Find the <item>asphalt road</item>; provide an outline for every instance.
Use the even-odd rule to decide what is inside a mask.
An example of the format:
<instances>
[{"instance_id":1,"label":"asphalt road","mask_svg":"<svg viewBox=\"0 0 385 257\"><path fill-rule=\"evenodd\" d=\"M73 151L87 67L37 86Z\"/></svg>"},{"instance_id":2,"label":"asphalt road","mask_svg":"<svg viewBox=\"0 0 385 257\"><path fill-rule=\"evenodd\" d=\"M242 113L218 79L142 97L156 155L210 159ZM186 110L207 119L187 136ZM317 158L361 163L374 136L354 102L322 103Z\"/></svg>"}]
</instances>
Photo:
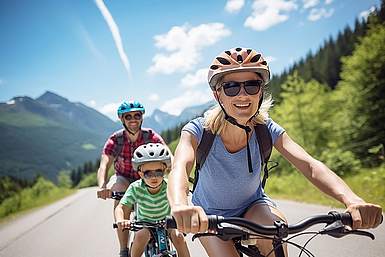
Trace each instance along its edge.
<instances>
[{"instance_id":1,"label":"asphalt road","mask_svg":"<svg viewBox=\"0 0 385 257\"><path fill-rule=\"evenodd\" d=\"M54 204L35 211L0 226L0 257L43 257L47 256L64 257L96 257L117 256L118 250L115 232L111 227L112 219L112 201L97 200L94 187L83 190ZM309 248L315 256L322 257L336 256L340 257L347 256L352 257L359 256L372 257L385 256L385 225L383 224L378 228L371 231L376 235L376 240L355 236L350 236L340 239L336 239L324 236L319 236L309 244ZM323 206L311 205L287 201L277 201L279 208L284 211L290 223L297 222L306 217L315 214L327 213L331 208ZM198 240L191 242L191 236L187 237L192 256L207 256ZM298 251L291 247L289 249L290 256L298 256ZM305 242L305 239L298 239L297 243Z\"/></svg>"}]
</instances>

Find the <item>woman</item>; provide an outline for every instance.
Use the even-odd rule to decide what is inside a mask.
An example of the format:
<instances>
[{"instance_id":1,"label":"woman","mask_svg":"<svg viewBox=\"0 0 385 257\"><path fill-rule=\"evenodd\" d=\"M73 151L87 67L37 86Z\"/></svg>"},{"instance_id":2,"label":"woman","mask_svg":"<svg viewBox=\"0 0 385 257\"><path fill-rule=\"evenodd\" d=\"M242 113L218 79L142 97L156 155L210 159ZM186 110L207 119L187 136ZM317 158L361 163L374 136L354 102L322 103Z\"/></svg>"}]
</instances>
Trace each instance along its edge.
<instances>
[{"instance_id":1,"label":"woman","mask_svg":"<svg viewBox=\"0 0 385 257\"><path fill-rule=\"evenodd\" d=\"M236 48L223 52L214 59L208 74L208 82L219 105L204 117L196 119L188 123L182 130L180 140L176 150L173 167L169 177L168 195L172 214L175 218L180 231L188 233L206 232L208 225L206 215L213 214L225 216L238 216L266 225L272 225L274 220L280 219L285 221L285 217L277 208L275 204L263 191L260 180L260 155L253 128L256 123L265 123L270 131L274 147L290 162L299 170L317 187L325 193L343 203L351 214L353 219L353 228L374 228L380 224L382 210L380 206L367 203L355 194L351 190L339 177L322 163L312 157L289 137L283 128L269 118L267 112L271 104L271 99L264 94L264 86L269 82L270 74L269 67L261 54L252 49ZM189 206L187 201L188 183L188 176L195 160L197 147L200 142L204 127L216 135L210 151L204 164L200 169L198 182L192 198L193 206ZM201 242L209 256L238 256L231 241L223 241L215 237L201 237ZM257 244L263 255L272 250L271 241L265 240L259 240Z\"/></svg>"}]
</instances>

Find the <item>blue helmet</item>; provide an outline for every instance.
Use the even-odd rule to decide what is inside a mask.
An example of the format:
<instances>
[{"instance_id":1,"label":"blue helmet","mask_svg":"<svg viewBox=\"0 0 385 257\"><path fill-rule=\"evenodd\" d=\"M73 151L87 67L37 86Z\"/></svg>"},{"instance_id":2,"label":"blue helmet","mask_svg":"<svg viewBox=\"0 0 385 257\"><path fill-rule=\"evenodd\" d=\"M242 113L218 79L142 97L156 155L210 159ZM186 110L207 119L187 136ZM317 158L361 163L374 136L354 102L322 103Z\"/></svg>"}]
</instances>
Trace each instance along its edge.
<instances>
[{"instance_id":1,"label":"blue helmet","mask_svg":"<svg viewBox=\"0 0 385 257\"><path fill-rule=\"evenodd\" d=\"M126 113L134 111L139 111L143 114L145 113L145 109L143 105L138 101L134 100L136 101L124 101L118 108L117 113L120 118L124 113Z\"/></svg>"}]
</instances>

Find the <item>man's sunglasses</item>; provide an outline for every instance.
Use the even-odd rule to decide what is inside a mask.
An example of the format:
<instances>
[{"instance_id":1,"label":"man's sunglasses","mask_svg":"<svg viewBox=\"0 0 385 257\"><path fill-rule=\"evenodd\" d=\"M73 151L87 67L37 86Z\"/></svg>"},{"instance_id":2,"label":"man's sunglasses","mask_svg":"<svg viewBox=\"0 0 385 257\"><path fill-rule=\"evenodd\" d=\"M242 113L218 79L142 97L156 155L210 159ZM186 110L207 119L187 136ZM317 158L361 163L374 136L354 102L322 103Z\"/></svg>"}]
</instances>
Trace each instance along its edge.
<instances>
[{"instance_id":1,"label":"man's sunglasses","mask_svg":"<svg viewBox=\"0 0 385 257\"><path fill-rule=\"evenodd\" d=\"M153 178L159 177L163 177L164 175L164 171L161 169L157 169L155 170L150 170L142 171L144 175L144 178L149 179L155 177Z\"/></svg>"},{"instance_id":2,"label":"man's sunglasses","mask_svg":"<svg viewBox=\"0 0 385 257\"><path fill-rule=\"evenodd\" d=\"M225 95L231 97L238 95L241 89L241 85L243 84L244 89L246 93L250 95L254 95L257 94L260 90L263 84L263 80L249 80L243 82L231 81L223 82L221 85L223 88Z\"/></svg>"},{"instance_id":3,"label":"man's sunglasses","mask_svg":"<svg viewBox=\"0 0 385 257\"><path fill-rule=\"evenodd\" d=\"M129 121L133 119L136 120L141 120L142 118L142 114L140 113L135 113L134 115L128 114L127 113L124 117L125 120Z\"/></svg>"}]
</instances>

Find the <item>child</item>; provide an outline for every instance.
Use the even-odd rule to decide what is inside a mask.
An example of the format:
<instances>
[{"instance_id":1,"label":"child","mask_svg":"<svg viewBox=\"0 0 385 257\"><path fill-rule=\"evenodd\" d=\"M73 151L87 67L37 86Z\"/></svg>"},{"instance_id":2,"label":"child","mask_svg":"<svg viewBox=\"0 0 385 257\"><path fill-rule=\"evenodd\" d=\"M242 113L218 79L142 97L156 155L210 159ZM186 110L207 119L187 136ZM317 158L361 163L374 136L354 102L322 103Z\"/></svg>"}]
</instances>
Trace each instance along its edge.
<instances>
[{"instance_id":1,"label":"child","mask_svg":"<svg viewBox=\"0 0 385 257\"><path fill-rule=\"evenodd\" d=\"M133 209L133 205L137 203L137 220L156 221L163 219L171 213L166 194L167 184L163 177L166 170L170 169L171 163L171 155L164 145L157 143L151 143L142 145L135 150L132 160L133 168L138 171L141 179L134 182L130 185L115 211L117 221L118 229L130 228L130 221L124 218L129 216ZM143 254L144 249L150 238L150 233L146 228L136 232L131 249L131 257L139 257ZM169 231L170 237L180 257L189 257L190 255L183 234L174 229Z\"/></svg>"}]
</instances>

